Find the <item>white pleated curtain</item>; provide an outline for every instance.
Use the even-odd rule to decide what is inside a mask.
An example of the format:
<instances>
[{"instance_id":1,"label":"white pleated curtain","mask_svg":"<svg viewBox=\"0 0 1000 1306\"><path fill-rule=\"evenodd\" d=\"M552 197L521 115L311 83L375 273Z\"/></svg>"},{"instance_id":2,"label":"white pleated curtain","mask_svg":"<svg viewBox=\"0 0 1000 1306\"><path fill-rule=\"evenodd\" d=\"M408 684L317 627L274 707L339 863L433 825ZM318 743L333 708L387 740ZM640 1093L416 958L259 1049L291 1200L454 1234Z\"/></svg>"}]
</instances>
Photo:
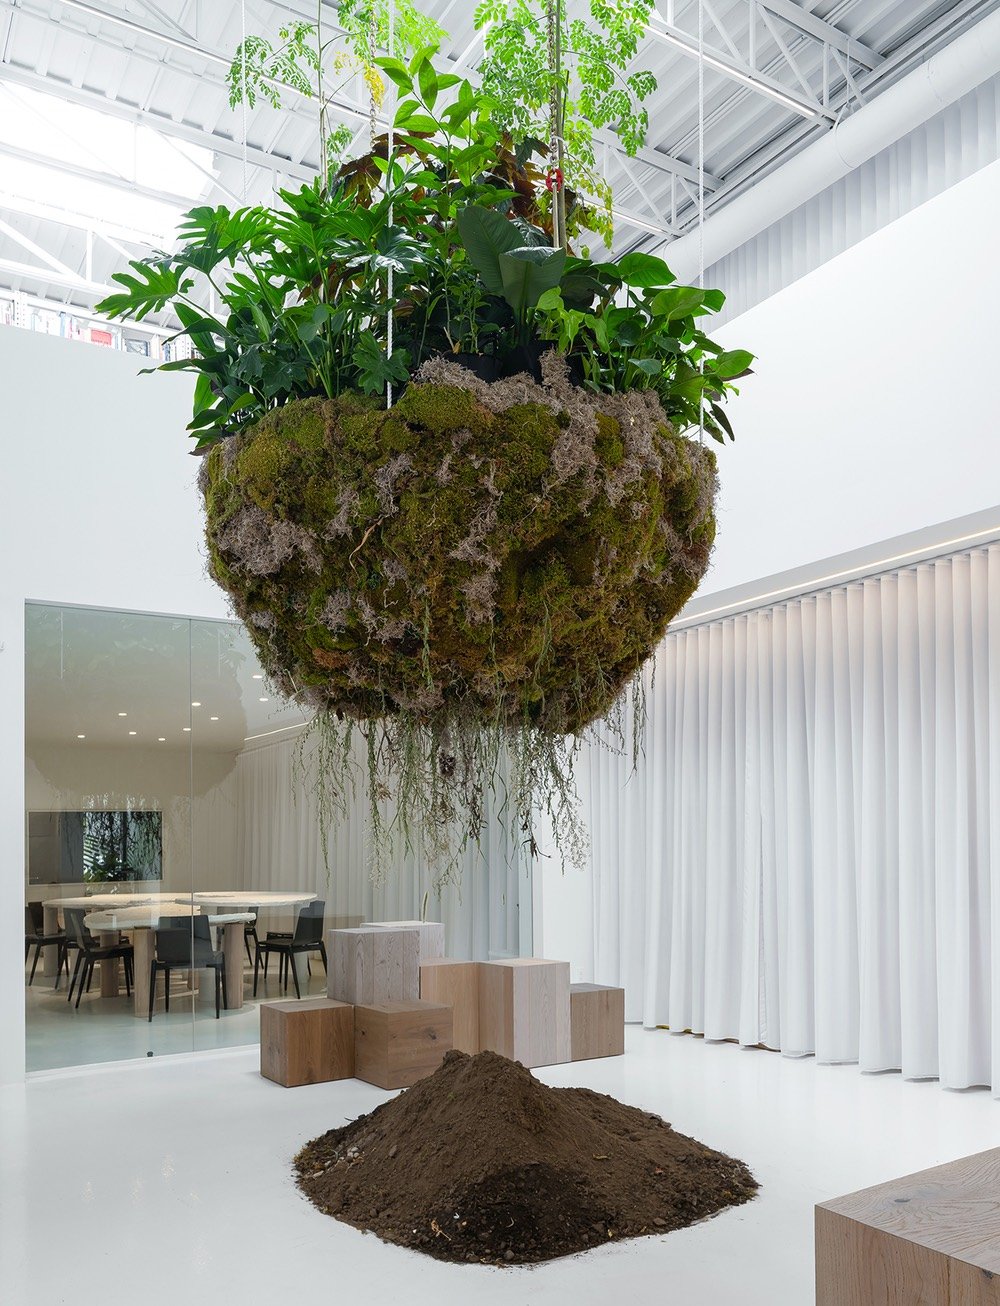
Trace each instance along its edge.
<instances>
[{"instance_id":1,"label":"white pleated curtain","mask_svg":"<svg viewBox=\"0 0 1000 1306\"><path fill-rule=\"evenodd\" d=\"M477 959L518 955L523 941L530 952L530 928L521 923L521 899L530 914L530 880L520 848L511 847L508 826L497 813L489 813L479 848L469 848L459 882L447 884L439 895L434 876L418 847L410 852L398 846L392 863L373 880L370 828L365 795L360 784L349 818L331 831L326 858L323 849L314 787L309 764L310 750L301 759L295 738L246 751L237 758L236 783L238 863L247 889L306 889L326 901L325 919L360 917L366 920L430 919L444 921L450 956Z\"/></svg>"},{"instance_id":2,"label":"white pleated curtain","mask_svg":"<svg viewBox=\"0 0 1000 1306\"><path fill-rule=\"evenodd\" d=\"M859 1066L868 1071L900 1069L907 1078L937 1077L950 1088L991 1083L1000 1094L1000 1037L991 1037L1000 1009L991 960L1000 929L992 888L991 862L1000 863L1000 545L992 545L670 634L661 647L649 690L644 762L630 778L630 761L590 747L581 762L580 786L592 833L592 957L595 979L626 985L630 1019Z\"/></svg>"}]
</instances>

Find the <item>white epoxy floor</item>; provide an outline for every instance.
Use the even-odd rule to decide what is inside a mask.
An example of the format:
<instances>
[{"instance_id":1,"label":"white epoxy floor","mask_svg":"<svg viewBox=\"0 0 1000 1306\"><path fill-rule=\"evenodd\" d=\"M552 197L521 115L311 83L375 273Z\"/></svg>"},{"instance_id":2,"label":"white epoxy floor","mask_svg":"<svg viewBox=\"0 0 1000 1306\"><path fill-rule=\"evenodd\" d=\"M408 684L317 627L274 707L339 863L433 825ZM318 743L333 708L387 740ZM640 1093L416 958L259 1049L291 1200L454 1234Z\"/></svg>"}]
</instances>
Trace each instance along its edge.
<instances>
[{"instance_id":1,"label":"white epoxy floor","mask_svg":"<svg viewBox=\"0 0 1000 1306\"><path fill-rule=\"evenodd\" d=\"M389 1095L354 1080L287 1091L258 1077L256 1049L233 1050L36 1077L24 1087L0 1090L0 1296L3 1306L126 1306L319 1300L426 1306L586 1306L616 1302L720 1306L804 1306L812 1301L812 1210L814 1202L1000 1143L1000 1104L983 1091L946 1092L933 1083L905 1083L896 1075L862 1076L854 1066L831 1067L681 1036L630 1029L625 1058L555 1067L539 1074L552 1085L584 1084L663 1115L679 1129L747 1160L764 1186L756 1201L685 1231L618 1244L534 1268L453 1267L380 1242L316 1212L293 1188L288 1160L305 1140L386 1100Z\"/></svg>"}]
</instances>

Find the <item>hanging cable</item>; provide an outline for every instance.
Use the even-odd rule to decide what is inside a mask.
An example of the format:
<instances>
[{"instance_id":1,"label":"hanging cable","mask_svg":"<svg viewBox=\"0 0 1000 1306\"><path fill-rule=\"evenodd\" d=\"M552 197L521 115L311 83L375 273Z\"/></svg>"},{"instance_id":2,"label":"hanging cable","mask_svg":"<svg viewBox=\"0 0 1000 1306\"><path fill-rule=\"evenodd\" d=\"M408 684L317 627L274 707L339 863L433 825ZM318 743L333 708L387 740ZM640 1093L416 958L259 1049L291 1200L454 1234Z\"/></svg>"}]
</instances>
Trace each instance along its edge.
<instances>
[{"instance_id":1,"label":"hanging cable","mask_svg":"<svg viewBox=\"0 0 1000 1306\"><path fill-rule=\"evenodd\" d=\"M394 270L390 261L387 276L387 297L388 301L387 324L387 357L391 360L394 348ZM387 156L387 179L391 194L392 183L392 169L394 149L394 113L390 111L388 119ZM389 0L388 11L388 54L390 58L395 57L395 0ZM391 408L393 404L393 387L390 379L387 383L387 407ZM392 227L394 220L394 206L390 199L389 216L389 226Z\"/></svg>"},{"instance_id":2,"label":"hanging cable","mask_svg":"<svg viewBox=\"0 0 1000 1306\"><path fill-rule=\"evenodd\" d=\"M705 76L704 45L704 0L698 0L698 269L698 288L704 291L705 265L704 227L705 221ZM699 441L703 446L705 433L704 398L703 392L699 397ZM704 375L704 356L699 359L699 373Z\"/></svg>"},{"instance_id":3,"label":"hanging cable","mask_svg":"<svg viewBox=\"0 0 1000 1306\"><path fill-rule=\"evenodd\" d=\"M248 145L247 140L248 128L247 124L248 116L247 93L247 55L246 0L241 0L241 22L242 26L241 67L242 91L241 97L242 113L242 195L244 206L247 202L248 192Z\"/></svg>"}]
</instances>

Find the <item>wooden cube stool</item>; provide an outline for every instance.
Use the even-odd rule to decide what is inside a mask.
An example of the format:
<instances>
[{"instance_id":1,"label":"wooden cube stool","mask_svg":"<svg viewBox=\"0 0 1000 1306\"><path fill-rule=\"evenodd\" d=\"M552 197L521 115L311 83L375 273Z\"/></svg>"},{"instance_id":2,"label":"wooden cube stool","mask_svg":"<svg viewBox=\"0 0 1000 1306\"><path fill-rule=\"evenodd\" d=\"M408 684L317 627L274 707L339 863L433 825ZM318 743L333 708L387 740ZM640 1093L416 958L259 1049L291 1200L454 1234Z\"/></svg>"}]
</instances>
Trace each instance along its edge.
<instances>
[{"instance_id":1,"label":"wooden cube stool","mask_svg":"<svg viewBox=\"0 0 1000 1306\"><path fill-rule=\"evenodd\" d=\"M283 1001L260 1004L261 1037L260 1041L261 1075L289 1087L354 1077L354 1009L350 1004L319 998L300 1001Z\"/></svg>"},{"instance_id":2,"label":"wooden cube stool","mask_svg":"<svg viewBox=\"0 0 1000 1306\"><path fill-rule=\"evenodd\" d=\"M419 996L419 961L420 937L414 929L393 929L364 926L356 928L328 931L328 966L327 989L329 998L357 1005L373 1005L386 1002L417 1001Z\"/></svg>"},{"instance_id":3,"label":"wooden cube stool","mask_svg":"<svg viewBox=\"0 0 1000 1306\"><path fill-rule=\"evenodd\" d=\"M445 928L442 923L421 921L400 921L388 922L374 921L366 923L373 928L396 930L413 930L417 932L420 940L419 959L420 964L429 959L445 957Z\"/></svg>"},{"instance_id":4,"label":"wooden cube stool","mask_svg":"<svg viewBox=\"0 0 1000 1306\"><path fill-rule=\"evenodd\" d=\"M816 1306L998 1306L1000 1294L1000 1149L993 1149L817 1205L815 1212Z\"/></svg>"},{"instance_id":5,"label":"wooden cube stool","mask_svg":"<svg viewBox=\"0 0 1000 1306\"><path fill-rule=\"evenodd\" d=\"M571 1035L572 1057L574 1061L624 1055L624 989L589 983L578 983L570 986Z\"/></svg>"},{"instance_id":6,"label":"wooden cube stool","mask_svg":"<svg viewBox=\"0 0 1000 1306\"><path fill-rule=\"evenodd\" d=\"M355 1010L355 1077L386 1089L408 1087L438 1068L447 1052L452 1049L452 1011L447 1005L418 1001L358 1005Z\"/></svg>"},{"instance_id":7,"label":"wooden cube stool","mask_svg":"<svg viewBox=\"0 0 1000 1306\"><path fill-rule=\"evenodd\" d=\"M480 963L479 1037L481 1050L493 1050L528 1067L551 1065L571 1061L570 988L570 963L530 958L519 958Z\"/></svg>"},{"instance_id":8,"label":"wooden cube stool","mask_svg":"<svg viewBox=\"0 0 1000 1306\"><path fill-rule=\"evenodd\" d=\"M453 1013L453 1048L474 1055L480 1051L479 1025L479 963L442 958L435 958L420 962L420 996L422 1000L451 1006Z\"/></svg>"}]
</instances>

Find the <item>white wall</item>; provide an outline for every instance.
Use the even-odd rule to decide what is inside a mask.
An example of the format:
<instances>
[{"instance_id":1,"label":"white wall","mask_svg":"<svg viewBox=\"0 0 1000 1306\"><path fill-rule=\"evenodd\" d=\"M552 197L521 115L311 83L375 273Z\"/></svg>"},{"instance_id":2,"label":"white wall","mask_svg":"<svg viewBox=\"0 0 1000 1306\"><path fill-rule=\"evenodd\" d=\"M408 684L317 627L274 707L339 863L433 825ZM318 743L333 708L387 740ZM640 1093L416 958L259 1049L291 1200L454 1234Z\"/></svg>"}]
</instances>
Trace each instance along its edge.
<instances>
[{"instance_id":1,"label":"white wall","mask_svg":"<svg viewBox=\"0 0 1000 1306\"><path fill-rule=\"evenodd\" d=\"M933 553L938 541L1000 525L1000 438L997 433L994 361L1000 341L1000 260L996 256L996 216L1000 209L1000 163L994 163L891 224L721 328L715 336L728 347L746 347L758 354L756 373L730 405L737 442L718 448L721 488L718 540L711 570L689 611L714 608L707 596L750 598L760 578L778 578L803 591L829 570L864 570L864 562L882 556L873 545L896 536L891 552ZM535 925L535 954L571 960L573 978L593 979L596 908L590 871L565 871L552 860L540 866ZM601 813L584 805L585 818L600 820ZM620 904L606 901L599 911L615 912ZM651 861L664 855L662 849L648 849Z\"/></svg>"},{"instance_id":2,"label":"white wall","mask_svg":"<svg viewBox=\"0 0 1000 1306\"><path fill-rule=\"evenodd\" d=\"M196 480L197 462L187 453L190 385L183 373L139 377L143 359L10 328L0 328L0 437L4 451L0 511L0 800L0 1084L23 1076L22 902L24 854L24 768L23 695L24 601L31 599L210 617L228 616L224 598L204 571Z\"/></svg>"},{"instance_id":3,"label":"white wall","mask_svg":"<svg viewBox=\"0 0 1000 1306\"><path fill-rule=\"evenodd\" d=\"M758 355L756 371L730 405L737 443L719 449L721 494L717 551L702 596L994 505L1000 497L1000 440L997 436L994 360L1000 337L1000 261L996 256L996 216L1000 209L1000 163L993 163L830 261L722 328L716 335L727 347L744 346Z\"/></svg>"}]
</instances>

